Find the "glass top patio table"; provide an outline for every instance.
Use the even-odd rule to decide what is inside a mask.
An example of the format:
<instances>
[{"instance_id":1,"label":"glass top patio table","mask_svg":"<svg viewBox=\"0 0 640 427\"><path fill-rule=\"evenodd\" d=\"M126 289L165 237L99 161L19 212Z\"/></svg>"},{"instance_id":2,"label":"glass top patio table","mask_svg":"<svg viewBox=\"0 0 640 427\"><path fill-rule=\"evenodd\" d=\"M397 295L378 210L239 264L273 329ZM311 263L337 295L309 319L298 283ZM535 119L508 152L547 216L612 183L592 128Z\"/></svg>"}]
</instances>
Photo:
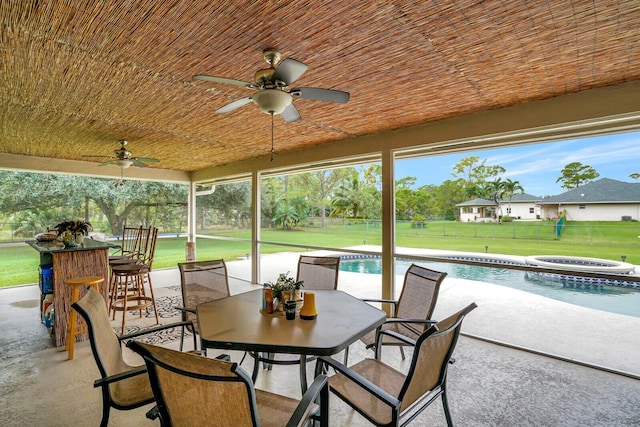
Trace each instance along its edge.
<instances>
[{"instance_id":1,"label":"glass top patio table","mask_svg":"<svg viewBox=\"0 0 640 427\"><path fill-rule=\"evenodd\" d=\"M340 352L364 335L384 323L386 316L384 312L342 291L328 290L314 290L318 314L315 320L303 320L298 317L293 320L261 313L262 290L255 290L198 305L196 309L202 348L208 348L247 351L253 353L283 353L310 356L330 356ZM253 380L256 379L259 360L255 359ZM303 391L307 388L304 373L301 378ZM305 357L301 357L301 374L303 373Z\"/></svg>"}]
</instances>

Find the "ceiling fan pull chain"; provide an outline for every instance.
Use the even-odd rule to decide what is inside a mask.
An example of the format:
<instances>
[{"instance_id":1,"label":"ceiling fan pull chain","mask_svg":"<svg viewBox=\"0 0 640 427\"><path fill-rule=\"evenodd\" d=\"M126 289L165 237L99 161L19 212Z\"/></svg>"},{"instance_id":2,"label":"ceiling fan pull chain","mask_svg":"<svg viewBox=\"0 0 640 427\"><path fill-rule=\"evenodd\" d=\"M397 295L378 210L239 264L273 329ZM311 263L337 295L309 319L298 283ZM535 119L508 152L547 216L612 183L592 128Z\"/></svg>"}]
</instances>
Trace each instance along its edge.
<instances>
[{"instance_id":1,"label":"ceiling fan pull chain","mask_svg":"<svg viewBox=\"0 0 640 427\"><path fill-rule=\"evenodd\" d=\"M273 162L274 158L274 115L272 111L271 114L271 156L270 161Z\"/></svg>"}]
</instances>

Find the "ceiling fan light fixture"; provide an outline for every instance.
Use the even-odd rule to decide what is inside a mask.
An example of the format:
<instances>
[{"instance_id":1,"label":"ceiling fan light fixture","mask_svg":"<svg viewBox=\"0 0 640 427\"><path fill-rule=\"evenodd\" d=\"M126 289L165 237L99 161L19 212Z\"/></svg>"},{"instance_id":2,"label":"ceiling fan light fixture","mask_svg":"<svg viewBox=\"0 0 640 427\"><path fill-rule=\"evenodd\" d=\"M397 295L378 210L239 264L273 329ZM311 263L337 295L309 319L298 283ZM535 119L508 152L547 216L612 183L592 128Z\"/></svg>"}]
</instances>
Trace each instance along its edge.
<instances>
[{"instance_id":1,"label":"ceiling fan light fixture","mask_svg":"<svg viewBox=\"0 0 640 427\"><path fill-rule=\"evenodd\" d=\"M281 114L292 102L292 97L289 93L276 89L264 89L254 94L251 98L254 103L266 114Z\"/></svg>"},{"instance_id":2,"label":"ceiling fan light fixture","mask_svg":"<svg viewBox=\"0 0 640 427\"><path fill-rule=\"evenodd\" d=\"M123 159L119 159L114 162L117 166L123 168L123 169L126 168L130 167L133 163L133 161L131 160Z\"/></svg>"}]
</instances>

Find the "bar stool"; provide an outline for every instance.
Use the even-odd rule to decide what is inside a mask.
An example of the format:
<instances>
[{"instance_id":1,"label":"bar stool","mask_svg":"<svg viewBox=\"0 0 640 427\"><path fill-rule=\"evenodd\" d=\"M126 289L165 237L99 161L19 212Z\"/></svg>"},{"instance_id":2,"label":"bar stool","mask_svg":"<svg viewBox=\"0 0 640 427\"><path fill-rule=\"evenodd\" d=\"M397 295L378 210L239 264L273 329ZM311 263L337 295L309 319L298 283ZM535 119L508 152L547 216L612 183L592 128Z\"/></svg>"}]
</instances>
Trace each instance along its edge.
<instances>
[{"instance_id":1,"label":"bar stool","mask_svg":"<svg viewBox=\"0 0 640 427\"><path fill-rule=\"evenodd\" d=\"M82 318L80 324L78 324L77 312L73 309L70 309L69 317L67 325L66 343L65 348L68 352L68 360L72 360L74 353L74 347L76 336L88 332L87 324ZM85 276L83 277L71 278L66 280L65 284L71 287L71 294L70 305L78 301L79 301L79 291L82 286L90 286L99 292L98 285L104 282L104 278L101 276Z\"/></svg>"},{"instance_id":2,"label":"bar stool","mask_svg":"<svg viewBox=\"0 0 640 427\"><path fill-rule=\"evenodd\" d=\"M111 292L109 300L109 310L114 320L117 311L122 311L122 319L121 334L125 333L126 312L131 311L138 311L142 319L142 309L148 310L153 307L156 323L159 324L159 318L152 286L151 279L149 275L151 269L148 265L130 264L126 265L112 266L111 271L112 276L111 281ZM149 288L150 292L150 296L146 296L145 283Z\"/></svg>"},{"instance_id":3,"label":"bar stool","mask_svg":"<svg viewBox=\"0 0 640 427\"><path fill-rule=\"evenodd\" d=\"M142 309L148 310L153 307L156 323L159 324L159 318L157 309L150 275L156 246L158 231L157 227L151 227L148 231L148 237L143 256L138 261L127 264L119 265L111 265L111 270L109 311L115 321L116 311L122 311L122 335L125 332L126 312L138 310L142 318ZM146 296L145 285L149 287L150 296Z\"/></svg>"}]
</instances>

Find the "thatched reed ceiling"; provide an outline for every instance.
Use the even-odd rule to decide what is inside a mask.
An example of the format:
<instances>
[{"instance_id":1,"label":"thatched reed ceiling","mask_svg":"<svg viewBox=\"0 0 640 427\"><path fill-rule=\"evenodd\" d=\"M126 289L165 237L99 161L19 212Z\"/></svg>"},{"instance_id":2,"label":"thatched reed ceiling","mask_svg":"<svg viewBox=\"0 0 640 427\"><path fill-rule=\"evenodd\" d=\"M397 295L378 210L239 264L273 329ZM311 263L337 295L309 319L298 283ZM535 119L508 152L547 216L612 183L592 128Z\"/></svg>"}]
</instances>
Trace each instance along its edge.
<instances>
[{"instance_id":1,"label":"thatched reed ceiling","mask_svg":"<svg viewBox=\"0 0 640 427\"><path fill-rule=\"evenodd\" d=\"M351 100L345 105L298 99L293 101L303 119L289 124L276 116L276 150L284 151L428 122L640 79L640 4L637 0L547 1L280 1L121 0L104 2L3 0L0 4L1 33L0 46L0 153L92 161L82 155L110 155L120 139L127 139L134 155L162 159L159 167L189 172L269 154L270 119L252 103L225 115L216 115L213 110L252 92L242 87L192 80L194 74L207 74L251 81L255 71L266 67L261 51L271 47L308 65L308 71L293 85L336 89L351 92Z\"/></svg>"}]
</instances>

